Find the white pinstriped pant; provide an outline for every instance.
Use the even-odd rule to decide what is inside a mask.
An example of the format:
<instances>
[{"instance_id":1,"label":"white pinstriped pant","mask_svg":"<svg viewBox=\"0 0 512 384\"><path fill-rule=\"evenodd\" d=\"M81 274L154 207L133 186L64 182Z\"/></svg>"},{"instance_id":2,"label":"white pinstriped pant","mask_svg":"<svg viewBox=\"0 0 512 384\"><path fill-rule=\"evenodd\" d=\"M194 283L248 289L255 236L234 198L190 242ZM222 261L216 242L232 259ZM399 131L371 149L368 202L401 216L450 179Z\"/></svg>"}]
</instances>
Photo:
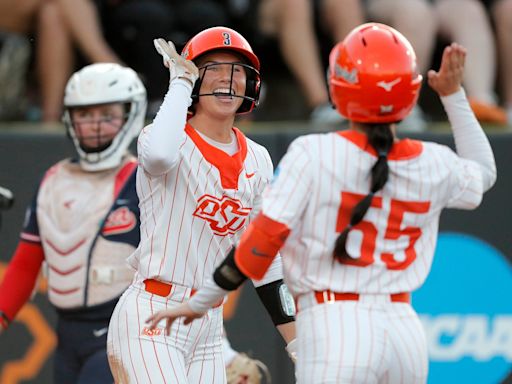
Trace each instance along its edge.
<instances>
[{"instance_id":1,"label":"white pinstriped pant","mask_svg":"<svg viewBox=\"0 0 512 384\"><path fill-rule=\"evenodd\" d=\"M359 301L340 301L318 304L311 293L299 297L298 304L299 311L297 316L298 358L296 368L297 384L341 384L355 383L382 384L413 384L426 383L428 371L428 358L425 334L418 317L409 303L391 303L388 295L361 295Z\"/></svg>"},{"instance_id":2,"label":"white pinstriped pant","mask_svg":"<svg viewBox=\"0 0 512 384\"><path fill-rule=\"evenodd\" d=\"M145 321L151 314L181 302L190 296L190 288L174 286L168 297L162 297L146 292L140 283L133 283L122 296L113 313L109 326L107 348L110 366L116 383L142 383L203 384L207 383L216 384L226 383L225 367L222 351L222 306L210 310L207 315L185 327L180 319L172 326L170 336L164 336L164 322L161 322L157 332L152 334L147 330Z\"/></svg>"}]
</instances>

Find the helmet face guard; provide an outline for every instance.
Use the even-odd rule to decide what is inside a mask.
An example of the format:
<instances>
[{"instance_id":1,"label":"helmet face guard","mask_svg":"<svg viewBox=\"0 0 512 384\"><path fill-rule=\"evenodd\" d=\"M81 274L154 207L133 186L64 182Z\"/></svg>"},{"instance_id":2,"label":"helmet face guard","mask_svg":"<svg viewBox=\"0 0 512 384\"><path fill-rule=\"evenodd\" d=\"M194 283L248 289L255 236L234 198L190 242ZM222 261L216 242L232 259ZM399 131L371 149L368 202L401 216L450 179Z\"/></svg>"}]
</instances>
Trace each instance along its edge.
<instances>
[{"instance_id":1,"label":"helmet face guard","mask_svg":"<svg viewBox=\"0 0 512 384\"><path fill-rule=\"evenodd\" d=\"M73 130L74 135L78 141L81 150L89 154L102 152L112 145L114 139L122 130L123 126L130 116L128 110L131 104L126 104L114 103L115 106L119 105L122 109L122 113L112 116L110 112L105 111L106 116L95 119L80 117L74 117L75 114L80 114L80 110L88 107L79 107L69 108L70 120ZM102 104L89 107L109 107L113 104ZM93 130L85 128L92 126L96 128Z\"/></svg>"},{"instance_id":2,"label":"helmet face guard","mask_svg":"<svg viewBox=\"0 0 512 384\"><path fill-rule=\"evenodd\" d=\"M244 100L237 110L237 114L250 112L258 105L260 88L260 72L250 65L241 63L212 63L199 67L200 70L203 70L202 74L195 83L191 96L194 103L198 102L200 96L230 96L234 98L240 98ZM233 79L236 66L237 67L242 67L246 74L246 89L244 95L239 95L223 93L200 93L201 86L204 78L209 68L219 65L231 65L231 75L229 89L233 90Z\"/></svg>"},{"instance_id":3,"label":"helmet face guard","mask_svg":"<svg viewBox=\"0 0 512 384\"><path fill-rule=\"evenodd\" d=\"M232 64L230 89L232 89L233 75L235 66L242 66L247 75L245 95L231 95L234 97L239 97L245 99L236 112L237 114L250 112L258 105L261 83L260 72L260 63L249 44L241 34L229 28L223 27L214 27L205 30L194 36L183 48L182 55L185 59L194 61L197 64L198 59L205 54L220 50L230 52L242 57L245 63L219 63L209 64L199 68L204 70L202 76L197 80L192 93L192 98L194 102L198 102L200 96L215 96L218 94L201 94L199 93L203 79L209 67L221 64Z\"/></svg>"},{"instance_id":4,"label":"helmet face guard","mask_svg":"<svg viewBox=\"0 0 512 384\"><path fill-rule=\"evenodd\" d=\"M329 59L329 87L331 100L340 114L352 121L364 123L392 123L401 121L408 115L417 102L421 85L422 77L417 71L416 55L409 41L400 33L387 25L376 23L368 23L360 26L351 31L344 40L332 49Z\"/></svg>"},{"instance_id":5,"label":"helmet face guard","mask_svg":"<svg viewBox=\"0 0 512 384\"><path fill-rule=\"evenodd\" d=\"M64 123L80 158L80 164L83 169L89 171L98 171L113 168L120 164L133 138L137 136L143 127L147 104L146 91L141 81L133 70L116 64L106 63L88 65L74 74L70 79L66 87L64 102L65 110L63 118ZM79 108L98 106L119 103L125 105L123 115L116 118L124 118L120 128L110 140L106 140L101 129L112 123L104 119L88 124L99 124L97 140L98 146L85 146L84 142L92 140L83 136L79 124L72 119L71 110Z\"/></svg>"}]
</instances>

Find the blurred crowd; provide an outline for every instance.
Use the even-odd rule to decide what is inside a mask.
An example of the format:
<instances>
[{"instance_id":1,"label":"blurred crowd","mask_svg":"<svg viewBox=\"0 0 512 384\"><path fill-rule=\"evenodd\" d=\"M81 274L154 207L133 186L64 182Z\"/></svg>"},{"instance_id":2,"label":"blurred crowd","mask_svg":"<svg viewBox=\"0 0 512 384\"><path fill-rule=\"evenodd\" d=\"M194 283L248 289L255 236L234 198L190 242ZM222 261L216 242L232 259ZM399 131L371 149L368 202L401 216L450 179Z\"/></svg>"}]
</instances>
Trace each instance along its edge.
<instances>
[{"instance_id":1,"label":"blurred crowd","mask_svg":"<svg viewBox=\"0 0 512 384\"><path fill-rule=\"evenodd\" d=\"M225 25L237 30L247 37L262 60L262 69L267 102L273 99L271 94L287 74L302 91L294 94L307 107L299 113L302 118L321 123L337 123L341 117L332 108L329 100L325 74L329 50L354 27L366 21L383 22L399 30L413 43L423 75L440 60L436 52L453 40L460 43L468 49L464 87L476 115L480 122L512 127L512 0L189 0L185 1L167 0L1 0L0 5L0 121L20 120L56 122L61 120L64 87L71 73L86 64L98 62L114 62L129 66L139 73L149 91L148 119L155 114L167 89L168 75L153 47L152 39L161 37L172 40L180 50L189 38L204 28L217 25ZM433 117L423 110L418 106L402 125L424 131ZM281 116L273 114L272 119L296 118L286 115L286 107ZM265 113L260 113L256 119L265 120Z\"/></svg>"}]
</instances>

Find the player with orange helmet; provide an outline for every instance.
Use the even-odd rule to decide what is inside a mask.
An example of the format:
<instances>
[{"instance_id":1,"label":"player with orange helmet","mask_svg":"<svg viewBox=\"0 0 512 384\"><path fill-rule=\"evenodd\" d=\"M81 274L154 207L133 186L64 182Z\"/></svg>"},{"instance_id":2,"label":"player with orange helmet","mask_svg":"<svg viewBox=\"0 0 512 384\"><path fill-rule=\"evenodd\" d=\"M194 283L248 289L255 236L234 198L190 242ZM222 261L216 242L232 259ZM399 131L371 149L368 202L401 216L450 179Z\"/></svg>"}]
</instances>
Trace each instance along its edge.
<instances>
[{"instance_id":1,"label":"player with orange helmet","mask_svg":"<svg viewBox=\"0 0 512 384\"><path fill-rule=\"evenodd\" d=\"M404 36L397 31L374 26L367 25L353 32L352 38L339 43L332 49L329 60L329 82L331 99L340 114L350 120L363 123L388 123L399 122L405 118L416 104L420 90L422 77L417 70L416 58L413 48Z\"/></svg>"},{"instance_id":2,"label":"player with orange helmet","mask_svg":"<svg viewBox=\"0 0 512 384\"><path fill-rule=\"evenodd\" d=\"M177 317L189 322L202 316L214 302L248 278L257 279L263 276L277 252L281 251L286 281L297 303L297 358L296 373L298 383L426 383L428 364L426 339L420 322L410 303L410 292L421 286L428 274L433 258L440 215L443 208L475 209L496 180L496 168L491 147L466 98L461 85L466 51L461 45L453 44L445 49L440 70L428 72L429 85L439 94L452 125L457 153L444 145L395 137L396 123L405 117L416 103L421 79L416 70L415 54L407 40L397 31L386 25L370 23L355 28L331 53L329 76L331 97L338 111L350 121L350 130L303 136L294 141L279 166L279 172L265 193L262 210L243 235L237 249L229 254L206 283L186 304L159 313L148 319L151 330L164 318L168 328Z\"/></svg>"},{"instance_id":3,"label":"player with orange helmet","mask_svg":"<svg viewBox=\"0 0 512 384\"><path fill-rule=\"evenodd\" d=\"M149 329L144 324L145 319L156 312L175 305L193 296L238 241L241 234L259 211L263 191L272 178L273 166L267 150L249 139L233 125L236 114L250 112L258 103L260 82L259 61L246 40L237 31L224 27L215 27L200 32L187 43L180 57L171 43L159 38L153 42L170 74L169 89L154 121L143 129L138 141L139 168L137 174L137 188L141 211L141 243L128 262L137 271L134 280L114 310L108 334L108 352L111 369L117 382L226 383L226 374L222 350L222 298L215 304L203 321L190 325L180 324L173 328L169 338L161 328ZM286 341L294 339L294 305L282 278L281 260L278 256L263 279L254 283L257 293ZM238 360L245 365L249 359Z\"/></svg>"},{"instance_id":4,"label":"player with orange helmet","mask_svg":"<svg viewBox=\"0 0 512 384\"><path fill-rule=\"evenodd\" d=\"M243 68L247 75L245 95L232 95L235 97L242 98L243 101L236 113L247 113L252 111L258 104L261 84L260 73L260 63L258 58L245 38L237 32L225 27L214 27L201 32L192 38L183 48L182 55L185 59L197 62L201 56L213 51L224 50L237 53L244 59L244 63L233 64L232 68L232 74L236 68L238 69ZM214 64L210 64L200 68L204 70L193 88L192 96L195 103L200 96L214 96L220 93L200 93L201 85L208 69L213 69Z\"/></svg>"}]
</instances>

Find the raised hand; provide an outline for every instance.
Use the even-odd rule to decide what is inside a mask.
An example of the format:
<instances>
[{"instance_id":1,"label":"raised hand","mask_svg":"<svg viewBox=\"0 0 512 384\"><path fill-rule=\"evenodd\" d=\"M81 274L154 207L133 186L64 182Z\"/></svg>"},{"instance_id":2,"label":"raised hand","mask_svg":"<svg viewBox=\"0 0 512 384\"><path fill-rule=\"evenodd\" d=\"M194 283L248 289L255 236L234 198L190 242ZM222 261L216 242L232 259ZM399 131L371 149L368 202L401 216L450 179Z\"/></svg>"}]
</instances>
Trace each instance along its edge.
<instances>
[{"instance_id":1,"label":"raised hand","mask_svg":"<svg viewBox=\"0 0 512 384\"><path fill-rule=\"evenodd\" d=\"M461 88L467 51L464 47L456 43L452 43L451 45L447 46L444 50L439 71L431 70L427 73L429 85L441 96L447 96L456 92Z\"/></svg>"},{"instance_id":2,"label":"raised hand","mask_svg":"<svg viewBox=\"0 0 512 384\"><path fill-rule=\"evenodd\" d=\"M147 319L146 322L149 326L149 330L154 330L157 326L159 322L165 319L166 320L165 333L166 335L170 335L170 329L174 321L179 318L184 317L184 324L187 325L191 323L194 320L203 316L204 314L197 313L193 311L190 307L187 302L183 303L170 309L160 311L154 314Z\"/></svg>"},{"instance_id":3,"label":"raised hand","mask_svg":"<svg viewBox=\"0 0 512 384\"><path fill-rule=\"evenodd\" d=\"M177 78L183 78L189 81L193 86L199 75L198 67L191 61L185 59L178 54L173 43L170 41L166 41L161 38L153 40L154 45L157 51L163 58L163 62L170 72L170 82Z\"/></svg>"}]
</instances>

